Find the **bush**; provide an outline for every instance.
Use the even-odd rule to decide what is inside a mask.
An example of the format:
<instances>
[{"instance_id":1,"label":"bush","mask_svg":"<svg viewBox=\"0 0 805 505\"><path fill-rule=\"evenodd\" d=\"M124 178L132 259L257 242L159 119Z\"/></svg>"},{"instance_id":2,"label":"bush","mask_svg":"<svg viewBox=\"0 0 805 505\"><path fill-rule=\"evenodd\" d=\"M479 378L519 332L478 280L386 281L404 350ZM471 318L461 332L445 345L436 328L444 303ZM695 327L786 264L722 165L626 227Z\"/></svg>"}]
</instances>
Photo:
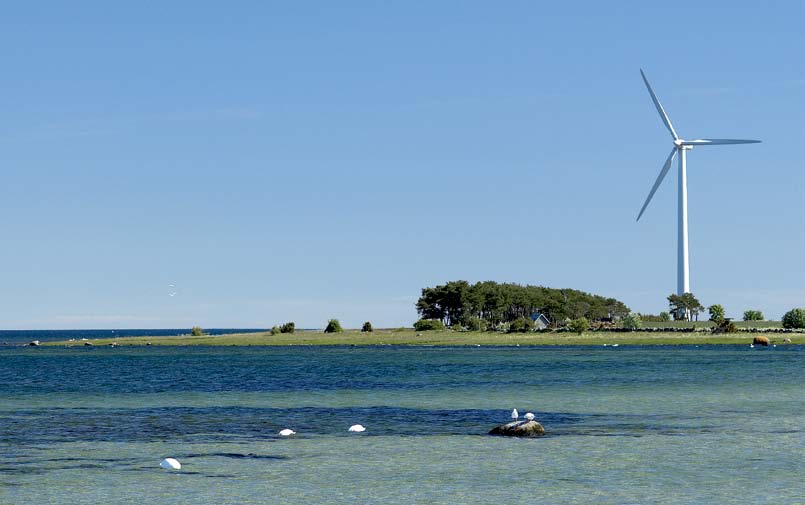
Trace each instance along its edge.
<instances>
[{"instance_id":1,"label":"bush","mask_svg":"<svg viewBox=\"0 0 805 505\"><path fill-rule=\"evenodd\" d=\"M271 328L270 333L272 335L276 335L280 333L281 331L280 327L276 325Z\"/></svg>"},{"instance_id":2,"label":"bush","mask_svg":"<svg viewBox=\"0 0 805 505\"><path fill-rule=\"evenodd\" d=\"M203 336L204 332L202 328L198 326L194 326L191 330L191 335L194 336Z\"/></svg>"},{"instance_id":3,"label":"bush","mask_svg":"<svg viewBox=\"0 0 805 505\"><path fill-rule=\"evenodd\" d=\"M709 320L714 322L718 324L725 320L725 311L722 305L718 304L715 304L708 307L709 316Z\"/></svg>"},{"instance_id":4,"label":"bush","mask_svg":"<svg viewBox=\"0 0 805 505\"><path fill-rule=\"evenodd\" d=\"M450 326L450 329L457 332L464 331L464 330L463 326L459 323L454 323L454 324Z\"/></svg>"},{"instance_id":5,"label":"bush","mask_svg":"<svg viewBox=\"0 0 805 505\"><path fill-rule=\"evenodd\" d=\"M569 324L568 323L568 328L572 331L580 335L585 331L589 329L590 325L589 321L586 318L582 317L580 318L571 320Z\"/></svg>"},{"instance_id":6,"label":"bush","mask_svg":"<svg viewBox=\"0 0 805 505\"><path fill-rule=\"evenodd\" d=\"M783 327L788 329L795 328L805 328L805 309L801 308L794 308L788 312L783 316L782 321Z\"/></svg>"},{"instance_id":7,"label":"bush","mask_svg":"<svg viewBox=\"0 0 805 505\"><path fill-rule=\"evenodd\" d=\"M513 333L517 332L524 333L534 330L535 326L534 321L528 318L522 316L512 321L509 325L508 332Z\"/></svg>"},{"instance_id":8,"label":"bush","mask_svg":"<svg viewBox=\"0 0 805 505\"><path fill-rule=\"evenodd\" d=\"M373 332L373 328L371 322L367 321L363 324L363 325L361 329L362 332Z\"/></svg>"},{"instance_id":9,"label":"bush","mask_svg":"<svg viewBox=\"0 0 805 505\"><path fill-rule=\"evenodd\" d=\"M441 320L435 319L420 319L414 323L414 329L417 331L442 330L446 329Z\"/></svg>"},{"instance_id":10,"label":"bush","mask_svg":"<svg viewBox=\"0 0 805 505\"><path fill-rule=\"evenodd\" d=\"M471 331L485 331L487 327L486 321L476 316L472 316L467 319L466 324L466 328Z\"/></svg>"},{"instance_id":11,"label":"bush","mask_svg":"<svg viewBox=\"0 0 805 505\"><path fill-rule=\"evenodd\" d=\"M641 316L639 313L630 313L625 316L621 318L621 326L626 329L635 330L643 327L643 324Z\"/></svg>"},{"instance_id":12,"label":"bush","mask_svg":"<svg viewBox=\"0 0 805 505\"><path fill-rule=\"evenodd\" d=\"M743 315L743 321L762 321L765 319L763 313L758 310L746 310Z\"/></svg>"},{"instance_id":13,"label":"bush","mask_svg":"<svg viewBox=\"0 0 805 505\"><path fill-rule=\"evenodd\" d=\"M293 322L288 322L280 326L280 332L283 333L294 333L295 331L295 323Z\"/></svg>"},{"instance_id":14,"label":"bush","mask_svg":"<svg viewBox=\"0 0 805 505\"><path fill-rule=\"evenodd\" d=\"M662 311L664 312L660 312L659 316L661 321L670 321L670 315L668 312Z\"/></svg>"},{"instance_id":15,"label":"bush","mask_svg":"<svg viewBox=\"0 0 805 505\"><path fill-rule=\"evenodd\" d=\"M713 333L736 333L738 330L735 324L729 320L723 318L712 330Z\"/></svg>"},{"instance_id":16,"label":"bush","mask_svg":"<svg viewBox=\"0 0 805 505\"><path fill-rule=\"evenodd\" d=\"M324 331L326 333L336 333L343 332L343 330L338 319L330 319Z\"/></svg>"}]
</instances>

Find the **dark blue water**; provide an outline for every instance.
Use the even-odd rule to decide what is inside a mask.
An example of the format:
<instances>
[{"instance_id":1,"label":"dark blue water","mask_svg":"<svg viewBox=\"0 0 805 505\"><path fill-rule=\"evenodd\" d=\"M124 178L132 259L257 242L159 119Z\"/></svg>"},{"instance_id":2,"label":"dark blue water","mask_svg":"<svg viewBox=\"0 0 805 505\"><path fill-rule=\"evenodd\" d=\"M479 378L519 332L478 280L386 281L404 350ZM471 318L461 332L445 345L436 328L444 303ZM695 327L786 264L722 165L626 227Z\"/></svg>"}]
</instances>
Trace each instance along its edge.
<instances>
[{"instance_id":1,"label":"dark blue water","mask_svg":"<svg viewBox=\"0 0 805 505\"><path fill-rule=\"evenodd\" d=\"M110 338L133 336L170 336L190 334L191 328L183 328L179 329L101 329L67 330L0 330L0 346L26 344L34 340L38 340L42 342L74 339L79 340L83 338L89 339ZM215 335L234 333L248 333L266 331L265 329L252 329L215 328L204 330L206 334Z\"/></svg>"}]
</instances>

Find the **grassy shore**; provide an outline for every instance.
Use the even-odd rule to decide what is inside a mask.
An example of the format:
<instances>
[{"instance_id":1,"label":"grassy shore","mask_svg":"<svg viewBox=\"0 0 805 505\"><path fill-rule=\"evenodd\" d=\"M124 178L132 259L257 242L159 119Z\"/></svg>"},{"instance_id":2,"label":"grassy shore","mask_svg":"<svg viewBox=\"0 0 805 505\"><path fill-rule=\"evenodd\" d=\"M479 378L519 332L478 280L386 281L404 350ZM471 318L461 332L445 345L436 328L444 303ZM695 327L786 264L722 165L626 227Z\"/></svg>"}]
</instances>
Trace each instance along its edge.
<instances>
[{"instance_id":1,"label":"grassy shore","mask_svg":"<svg viewBox=\"0 0 805 505\"><path fill-rule=\"evenodd\" d=\"M431 345L450 346L473 345L599 345L610 344L631 345L670 345L749 344L757 334L746 333L713 335L705 332L687 333L657 332L612 332L604 333L590 332L579 335L568 333L522 333L510 334L486 332L455 332L451 330L418 332L411 329L384 330L368 333L352 330L334 334L326 334L320 331L298 331L292 334L247 333L210 336L165 336L127 337L91 340L93 345L108 345L115 342L120 346L142 346L150 344L156 346L278 346L301 345ZM805 344L805 334L768 334L769 338L776 343L782 343L785 338L790 338L793 344ZM82 346L84 341L62 341L43 343L48 346Z\"/></svg>"}]
</instances>

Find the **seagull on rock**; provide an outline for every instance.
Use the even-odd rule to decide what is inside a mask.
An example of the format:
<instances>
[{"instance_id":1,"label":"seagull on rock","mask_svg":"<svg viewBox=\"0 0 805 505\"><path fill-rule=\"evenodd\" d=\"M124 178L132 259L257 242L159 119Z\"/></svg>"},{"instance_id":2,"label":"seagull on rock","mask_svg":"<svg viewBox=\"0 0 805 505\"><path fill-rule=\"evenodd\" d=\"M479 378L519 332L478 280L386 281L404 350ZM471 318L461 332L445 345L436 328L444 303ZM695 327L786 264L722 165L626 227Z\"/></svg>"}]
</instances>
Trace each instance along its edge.
<instances>
[{"instance_id":1,"label":"seagull on rock","mask_svg":"<svg viewBox=\"0 0 805 505\"><path fill-rule=\"evenodd\" d=\"M519 418L519 414L516 408L512 410L511 417L515 422L517 422Z\"/></svg>"},{"instance_id":2,"label":"seagull on rock","mask_svg":"<svg viewBox=\"0 0 805 505\"><path fill-rule=\"evenodd\" d=\"M533 421L535 417L535 416L533 413L529 412L524 415L524 416L527 421Z\"/></svg>"},{"instance_id":3,"label":"seagull on rock","mask_svg":"<svg viewBox=\"0 0 805 505\"><path fill-rule=\"evenodd\" d=\"M172 458L164 458L160 464L160 468L171 470L181 470L181 464L176 459Z\"/></svg>"},{"instance_id":4,"label":"seagull on rock","mask_svg":"<svg viewBox=\"0 0 805 505\"><path fill-rule=\"evenodd\" d=\"M355 432L357 433L366 431L366 428L360 424L356 424L349 427L348 431L351 432Z\"/></svg>"},{"instance_id":5,"label":"seagull on rock","mask_svg":"<svg viewBox=\"0 0 805 505\"><path fill-rule=\"evenodd\" d=\"M294 435L297 433L295 431L286 428L286 429L281 430L279 433L279 435L284 436L289 436Z\"/></svg>"}]
</instances>

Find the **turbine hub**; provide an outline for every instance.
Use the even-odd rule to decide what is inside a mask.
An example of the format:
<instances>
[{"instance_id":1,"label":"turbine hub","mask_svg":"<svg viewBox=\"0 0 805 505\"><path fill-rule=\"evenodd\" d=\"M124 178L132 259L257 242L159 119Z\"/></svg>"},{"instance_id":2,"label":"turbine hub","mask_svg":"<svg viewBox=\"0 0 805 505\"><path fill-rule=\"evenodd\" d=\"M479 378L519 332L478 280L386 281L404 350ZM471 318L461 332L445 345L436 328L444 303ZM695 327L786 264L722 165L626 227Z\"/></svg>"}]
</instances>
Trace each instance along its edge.
<instances>
[{"instance_id":1,"label":"turbine hub","mask_svg":"<svg viewBox=\"0 0 805 505\"><path fill-rule=\"evenodd\" d=\"M674 141L674 145L678 147L680 147L684 141L683 139L677 139L675 140Z\"/></svg>"}]
</instances>

